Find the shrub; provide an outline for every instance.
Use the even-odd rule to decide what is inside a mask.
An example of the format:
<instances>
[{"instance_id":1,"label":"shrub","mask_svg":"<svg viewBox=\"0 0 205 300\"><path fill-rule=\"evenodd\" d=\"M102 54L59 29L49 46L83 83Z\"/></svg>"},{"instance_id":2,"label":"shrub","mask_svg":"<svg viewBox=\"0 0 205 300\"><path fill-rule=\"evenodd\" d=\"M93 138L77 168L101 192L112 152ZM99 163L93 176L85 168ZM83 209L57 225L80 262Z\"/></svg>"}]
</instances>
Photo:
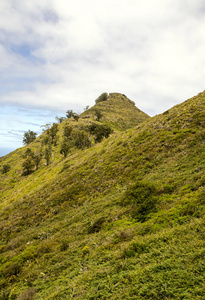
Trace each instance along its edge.
<instances>
[{"instance_id":1,"label":"shrub","mask_svg":"<svg viewBox=\"0 0 205 300\"><path fill-rule=\"evenodd\" d=\"M122 254L122 258L133 257L137 254L140 255L144 253L145 253L149 252L149 248L148 245L147 245L143 243L138 242L134 242L129 245L129 246L124 248Z\"/></svg>"},{"instance_id":2,"label":"shrub","mask_svg":"<svg viewBox=\"0 0 205 300\"><path fill-rule=\"evenodd\" d=\"M74 120L78 121L80 117L77 113L73 112L73 110L68 110L66 113L66 117L69 118L74 118Z\"/></svg>"},{"instance_id":3,"label":"shrub","mask_svg":"<svg viewBox=\"0 0 205 300\"><path fill-rule=\"evenodd\" d=\"M47 145L49 142L49 136L47 135L45 136L43 136L42 143L42 145Z\"/></svg>"},{"instance_id":4,"label":"shrub","mask_svg":"<svg viewBox=\"0 0 205 300\"><path fill-rule=\"evenodd\" d=\"M163 187L163 192L166 194L170 194L175 190L176 186L173 184L165 184Z\"/></svg>"},{"instance_id":5,"label":"shrub","mask_svg":"<svg viewBox=\"0 0 205 300\"><path fill-rule=\"evenodd\" d=\"M108 94L105 92L101 94L95 101L96 104L103 101L106 101L108 97Z\"/></svg>"},{"instance_id":6,"label":"shrub","mask_svg":"<svg viewBox=\"0 0 205 300\"><path fill-rule=\"evenodd\" d=\"M67 125L64 127L63 136L68 138L69 136L70 138L73 128L70 126Z\"/></svg>"},{"instance_id":7,"label":"shrub","mask_svg":"<svg viewBox=\"0 0 205 300\"><path fill-rule=\"evenodd\" d=\"M93 222L94 223L90 225L88 229L88 232L89 234L99 232L101 230L102 226L105 221L105 217L101 217L99 218Z\"/></svg>"},{"instance_id":8,"label":"shrub","mask_svg":"<svg viewBox=\"0 0 205 300\"><path fill-rule=\"evenodd\" d=\"M114 243L117 243L126 241L131 240L133 236L130 230L129 229L125 230L124 229L122 230L115 235L114 239Z\"/></svg>"},{"instance_id":9,"label":"shrub","mask_svg":"<svg viewBox=\"0 0 205 300\"><path fill-rule=\"evenodd\" d=\"M64 155L64 157L66 157L72 147L76 147L79 149L83 149L88 148L91 146L91 142L88 133L82 130L73 130L72 127L68 126L67 125L64 129L64 137L63 141L61 145L60 153Z\"/></svg>"},{"instance_id":10,"label":"shrub","mask_svg":"<svg viewBox=\"0 0 205 300\"><path fill-rule=\"evenodd\" d=\"M26 158L22 165L23 169L23 173L24 175L28 175L32 172L32 168L33 169L35 165L31 157L27 157L29 158Z\"/></svg>"},{"instance_id":11,"label":"shrub","mask_svg":"<svg viewBox=\"0 0 205 300\"><path fill-rule=\"evenodd\" d=\"M67 140L65 137L61 145L60 152L60 153L64 155L64 157L68 157L67 156L69 152L71 147L72 147L72 142L71 144L70 140Z\"/></svg>"},{"instance_id":12,"label":"shrub","mask_svg":"<svg viewBox=\"0 0 205 300\"><path fill-rule=\"evenodd\" d=\"M44 255L45 254L50 253L52 249L52 245L50 241L48 240L44 241L39 245L37 252L37 256L40 257Z\"/></svg>"},{"instance_id":13,"label":"shrub","mask_svg":"<svg viewBox=\"0 0 205 300\"><path fill-rule=\"evenodd\" d=\"M66 251L69 247L69 241L67 240L62 240L61 243L60 247L60 251Z\"/></svg>"},{"instance_id":14,"label":"shrub","mask_svg":"<svg viewBox=\"0 0 205 300\"><path fill-rule=\"evenodd\" d=\"M89 148L91 146L91 142L88 135L85 131L81 130L76 130L73 134L74 146L80 149Z\"/></svg>"},{"instance_id":15,"label":"shrub","mask_svg":"<svg viewBox=\"0 0 205 300\"><path fill-rule=\"evenodd\" d=\"M8 173L10 171L11 167L9 164L4 164L2 167L1 173L4 174Z\"/></svg>"},{"instance_id":16,"label":"shrub","mask_svg":"<svg viewBox=\"0 0 205 300\"><path fill-rule=\"evenodd\" d=\"M107 139L112 132L112 129L107 125L105 125L93 124L88 127L89 132L93 135L95 135L95 142L98 143L96 142L101 142L105 136L105 139L106 137Z\"/></svg>"},{"instance_id":17,"label":"shrub","mask_svg":"<svg viewBox=\"0 0 205 300\"><path fill-rule=\"evenodd\" d=\"M156 209L157 197L156 199L157 191L155 187L155 186L151 184L146 182L138 181L132 186L128 188L123 197L122 201L122 205L126 205L130 204L131 206L131 212L130 212L133 218L137 219L139 221L144 222L147 218L148 215Z\"/></svg>"},{"instance_id":18,"label":"shrub","mask_svg":"<svg viewBox=\"0 0 205 300\"><path fill-rule=\"evenodd\" d=\"M103 115L100 110L96 109L95 112L97 122L98 120L99 122L101 118L102 120Z\"/></svg>"},{"instance_id":19,"label":"shrub","mask_svg":"<svg viewBox=\"0 0 205 300\"><path fill-rule=\"evenodd\" d=\"M21 265L17 262L15 263L14 263L7 267L4 271L4 276L7 278L18 275L20 273L21 269Z\"/></svg>"},{"instance_id":20,"label":"shrub","mask_svg":"<svg viewBox=\"0 0 205 300\"><path fill-rule=\"evenodd\" d=\"M27 148L23 156L24 158L33 157L33 153L31 149L29 148Z\"/></svg>"}]
</instances>

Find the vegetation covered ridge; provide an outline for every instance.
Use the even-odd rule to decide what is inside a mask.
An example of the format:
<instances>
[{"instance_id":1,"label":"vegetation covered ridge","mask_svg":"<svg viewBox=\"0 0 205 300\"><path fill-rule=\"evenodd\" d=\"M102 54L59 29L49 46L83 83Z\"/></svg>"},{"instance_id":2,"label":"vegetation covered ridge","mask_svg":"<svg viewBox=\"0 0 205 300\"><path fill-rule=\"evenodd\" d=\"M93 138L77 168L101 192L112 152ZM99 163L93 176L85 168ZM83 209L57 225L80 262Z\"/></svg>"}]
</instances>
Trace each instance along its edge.
<instances>
[{"instance_id":1,"label":"vegetation covered ridge","mask_svg":"<svg viewBox=\"0 0 205 300\"><path fill-rule=\"evenodd\" d=\"M128 103L127 108L133 110L134 105L121 94L104 95L96 101L96 105L83 113L77 121L73 116L56 125L58 129L53 139L49 127L39 138L1 159L0 170L6 163L12 167L1 172L0 197L0 228L1 232L0 253L0 299L183 299L204 299L204 274L205 234L204 229L205 179L204 175L205 161L204 149L205 143L205 91L163 113L152 118L146 117L133 126L124 106L123 125L127 119L128 125L118 126L113 122L114 106L117 112L114 117L119 118L119 111L115 101ZM52 149L48 164L45 158L40 161L38 168L34 165L29 172L23 172L22 166L28 157L34 161L33 155L42 147L43 154L48 146ZM111 129L108 136L103 136L101 140L97 140L98 125ZM80 146L75 142L81 133L91 144ZM65 139L71 143L67 155L62 152L62 145ZM103 116L99 118L93 109L100 108ZM113 101L112 110L108 101Z\"/></svg>"},{"instance_id":2,"label":"vegetation covered ridge","mask_svg":"<svg viewBox=\"0 0 205 300\"><path fill-rule=\"evenodd\" d=\"M82 115L83 118L89 118L87 117L95 118L95 117L99 111L102 115L101 120L105 123L116 129L121 130L125 130L129 128L133 127L150 118L148 115L135 106L135 102L129 99L126 95L118 93L104 93L96 99L96 105L85 111Z\"/></svg>"}]
</instances>

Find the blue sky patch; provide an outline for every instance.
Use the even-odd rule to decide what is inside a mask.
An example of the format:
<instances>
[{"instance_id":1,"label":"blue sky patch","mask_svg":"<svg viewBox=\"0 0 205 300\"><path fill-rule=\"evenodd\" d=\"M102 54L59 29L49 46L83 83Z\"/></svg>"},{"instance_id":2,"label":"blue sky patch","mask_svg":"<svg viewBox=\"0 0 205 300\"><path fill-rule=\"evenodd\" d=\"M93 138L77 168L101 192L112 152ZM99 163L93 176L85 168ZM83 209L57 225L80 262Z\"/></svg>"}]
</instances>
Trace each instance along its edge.
<instances>
[{"instance_id":1,"label":"blue sky patch","mask_svg":"<svg viewBox=\"0 0 205 300\"><path fill-rule=\"evenodd\" d=\"M44 59L37 57L33 55L33 51L37 48L33 46L25 43L26 44L16 45L14 44L9 47L11 52L20 56L28 60L33 63L46 63L46 61Z\"/></svg>"},{"instance_id":2,"label":"blue sky patch","mask_svg":"<svg viewBox=\"0 0 205 300\"><path fill-rule=\"evenodd\" d=\"M24 45L15 45L11 46L11 48L12 52L13 52L26 58L30 58L33 57L31 53L32 51L33 50L31 46L27 44L22 44Z\"/></svg>"},{"instance_id":3,"label":"blue sky patch","mask_svg":"<svg viewBox=\"0 0 205 300\"><path fill-rule=\"evenodd\" d=\"M46 22L55 24L58 23L59 19L58 15L53 11L49 10L45 10L43 15L44 17L44 19Z\"/></svg>"}]
</instances>

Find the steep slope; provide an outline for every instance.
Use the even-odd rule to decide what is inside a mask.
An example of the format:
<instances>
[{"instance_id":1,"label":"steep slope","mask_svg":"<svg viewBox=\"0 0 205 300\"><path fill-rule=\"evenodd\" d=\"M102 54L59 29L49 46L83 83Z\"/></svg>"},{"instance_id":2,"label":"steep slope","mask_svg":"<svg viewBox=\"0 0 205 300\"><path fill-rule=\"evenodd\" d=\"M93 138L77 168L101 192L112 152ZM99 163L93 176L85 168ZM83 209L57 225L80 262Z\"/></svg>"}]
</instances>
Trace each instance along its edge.
<instances>
[{"instance_id":1,"label":"steep slope","mask_svg":"<svg viewBox=\"0 0 205 300\"><path fill-rule=\"evenodd\" d=\"M134 102L127 98L126 96L119 93L110 93L106 101L99 102L94 106L90 109L82 114L83 119L88 117L95 118L95 111L98 110L102 113L102 122L107 124L116 129L120 130L124 130L130 128L139 124L149 118L149 116L136 107Z\"/></svg>"},{"instance_id":2,"label":"steep slope","mask_svg":"<svg viewBox=\"0 0 205 300\"><path fill-rule=\"evenodd\" d=\"M1 211L0 218L1 240L0 248L1 274L0 284L2 290L1 299L23 299L27 296L36 299L204 299L204 215L205 181L204 175L205 161L204 149L205 123L205 92L178 105L161 115L150 118L135 127L122 132L115 130L108 138L97 144L93 143L91 148L79 149L73 148L65 159L59 152L59 146L53 146L53 158L48 166L43 165L36 171L26 176L21 175L22 154L26 148L20 149L2 159L1 164L10 163L13 168L6 174L1 175ZM92 108L83 114L83 118L78 121L68 120L59 125L59 145L64 125L68 123L80 130L95 121ZM103 122L107 124L114 119L112 115L105 117L105 111L111 112L107 101L99 103L104 113ZM45 133L29 147L35 149L46 134Z\"/></svg>"},{"instance_id":3,"label":"steep slope","mask_svg":"<svg viewBox=\"0 0 205 300\"><path fill-rule=\"evenodd\" d=\"M91 144L87 147L95 145L95 149L87 152L93 152L99 146L95 144L95 136L89 132L89 128L91 125L95 125L99 127L105 126L105 130L111 128L111 132L109 134L115 135L117 131L132 127L151 117L141 111L135 106L133 101L129 100L126 96L112 92L108 97L107 101L102 102L95 105L81 114L79 120L75 122L74 118L67 119L63 122L57 125L56 135L53 142L51 143L51 133L52 125L49 129L45 126L46 131L33 142L27 146L20 148L4 157L0 158L1 167L2 170L3 165L8 164L12 166L11 171L1 177L0 192L0 197L2 201L5 197L5 202L1 201L0 206L8 204L8 201L12 201L11 193L14 191L14 201L21 193L16 194L16 192L13 188L18 181L24 186L27 178L21 176L23 173L22 165L25 159L25 153L28 148L32 150L34 153L43 152L51 144L52 152L52 158L51 156L52 165L45 167L45 159L40 161L39 173L41 173L47 177L48 181L56 176L52 171L53 166L60 164L60 168L65 162L63 156L60 152L62 143L64 139L64 130L66 127L71 128L76 135L80 140L88 138ZM87 148L83 145L79 147L75 145L71 145L71 149L69 149L69 154L71 162L73 156L81 160L81 152L75 150ZM102 119L97 122L95 113L96 109L102 113ZM50 166L51 168L51 172L47 172ZM4 196L8 193L8 199ZM37 186L39 186L41 179L40 179ZM73 138L70 135L68 139ZM34 166L32 170L36 170ZM27 181L31 181L29 177ZM42 181L44 183L44 176Z\"/></svg>"}]
</instances>

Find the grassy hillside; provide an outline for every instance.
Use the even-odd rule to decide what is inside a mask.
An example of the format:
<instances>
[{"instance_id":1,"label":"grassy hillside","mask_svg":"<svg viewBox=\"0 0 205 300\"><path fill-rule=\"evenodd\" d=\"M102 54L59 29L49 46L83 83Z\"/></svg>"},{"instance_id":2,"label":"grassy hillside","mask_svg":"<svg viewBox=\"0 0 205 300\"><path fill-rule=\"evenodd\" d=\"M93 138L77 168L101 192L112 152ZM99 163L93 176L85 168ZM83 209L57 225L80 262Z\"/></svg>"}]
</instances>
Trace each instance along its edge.
<instances>
[{"instance_id":1,"label":"grassy hillside","mask_svg":"<svg viewBox=\"0 0 205 300\"><path fill-rule=\"evenodd\" d=\"M109 125L115 129L122 130L130 128L135 126L139 124L149 118L149 116L136 107L134 102L130 100L124 95L117 93L110 93L106 101L101 101L97 103L87 111L82 114L82 118L89 118L87 117L95 118L95 111L99 109L102 113L102 117L101 121Z\"/></svg>"},{"instance_id":2,"label":"grassy hillside","mask_svg":"<svg viewBox=\"0 0 205 300\"><path fill-rule=\"evenodd\" d=\"M44 142L49 132L45 132L31 144L0 159L0 170L6 164L10 164L12 170L0 175L0 228L1 232L0 253L0 284L1 288L0 299L182 299L204 299L204 243L205 161L204 147L205 127L205 91L162 114L151 118L137 109L129 99L119 94L110 94L107 100L98 103L92 108L84 112L78 122L72 119L66 120L59 125L56 142L52 144L52 157L48 166L43 159L38 169L33 168L28 175L22 173L22 165L25 159L25 152L28 147L34 152L47 146ZM60 151L65 126L72 126L76 138L81 131L90 139L89 147L78 147L73 144L65 158ZM87 128L93 124L110 126L113 132L97 144ZM101 110L103 116L100 121L96 121L95 108Z\"/></svg>"}]
</instances>

